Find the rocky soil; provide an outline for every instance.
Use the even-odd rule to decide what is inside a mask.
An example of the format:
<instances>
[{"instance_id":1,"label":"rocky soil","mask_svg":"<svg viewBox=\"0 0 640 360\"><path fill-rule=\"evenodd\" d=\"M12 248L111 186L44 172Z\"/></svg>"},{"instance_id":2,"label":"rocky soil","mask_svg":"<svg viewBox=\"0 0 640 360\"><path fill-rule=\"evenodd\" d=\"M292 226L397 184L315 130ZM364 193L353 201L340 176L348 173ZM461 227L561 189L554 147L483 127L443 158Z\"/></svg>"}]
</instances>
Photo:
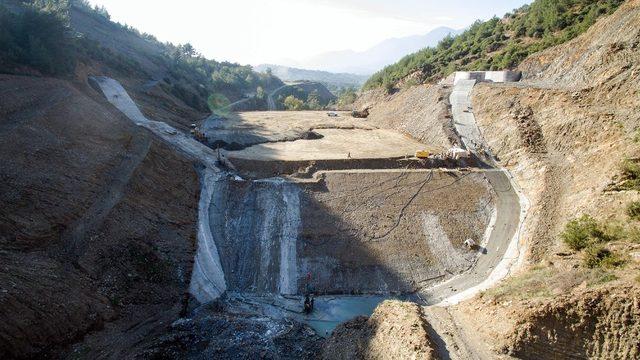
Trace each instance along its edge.
<instances>
[{"instance_id":1,"label":"rocky soil","mask_svg":"<svg viewBox=\"0 0 640 360\"><path fill-rule=\"evenodd\" d=\"M451 89L445 86L422 85L405 89L398 93L391 95L383 95L380 90L369 91L361 96L354 105L355 109L370 108L370 115L364 122L383 128L391 128L402 132L429 145L447 148L461 143L453 128L453 120L450 110L449 97Z\"/></svg>"},{"instance_id":2,"label":"rocky soil","mask_svg":"<svg viewBox=\"0 0 640 360\"><path fill-rule=\"evenodd\" d=\"M321 350L324 339L320 338L309 328L299 323L284 319L279 320L250 312L246 312L230 307L222 300L196 309L190 318L177 320L168 327L168 331L154 338L149 338L132 349L126 358L139 359L291 359L316 359Z\"/></svg>"},{"instance_id":3,"label":"rocky soil","mask_svg":"<svg viewBox=\"0 0 640 360\"><path fill-rule=\"evenodd\" d=\"M430 284L463 272L472 266L479 253L464 248L463 242L470 237L481 243L494 208L492 191L482 173L452 171L388 172L324 172L317 181L294 183L272 180L254 182L241 180L223 179L217 183L211 213L210 226L219 251L229 290L239 292L301 294L310 284L318 294L369 294L412 293ZM283 278L283 265L291 263L289 280ZM295 253L283 252L290 240L293 241ZM312 278L309 285L306 279L308 273Z\"/></svg>"},{"instance_id":4,"label":"rocky soil","mask_svg":"<svg viewBox=\"0 0 640 360\"><path fill-rule=\"evenodd\" d=\"M339 326L325 344L322 353L322 359L439 359L434 342L430 336L430 326L425 319L421 307L415 304L392 301L386 301L377 308L371 318L360 317Z\"/></svg>"},{"instance_id":5,"label":"rocky soil","mask_svg":"<svg viewBox=\"0 0 640 360\"><path fill-rule=\"evenodd\" d=\"M508 352L521 359L561 358L572 359L596 358L619 359L636 359L640 357L640 288L623 286L617 288L585 291L564 296L548 301L542 306L526 309L519 316L515 333L510 336Z\"/></svg>"},{"instance_id":6,"label":"rocky soil","mask_svg":"<svg viewBox=\"0 0 640 360\"><path fill-rule=\"evenodd\" d=\"M481 128L493 151L514 174L532 203L532 209L525 231L525 239L528 244L528 263L537 265L494 290L487 296L492 301L481 300L465 309L474 318L479 308L505 320L479 328L493 338L508 338L502 348L519 358L638 358L637 341L626 340L627 334L636 337L638 320L637 290L629 286L637 282L638 267L637 245L622 242L610 245L629 259L625 268L596 275L582 265L580 255L569 251L557 236L567 221L582 214L590 214L600 219L626 222L625 205L638 197L637 192L611 190L620 177L622 160L637 157L640 150L635 140L639 120L640 96L640 47L640 0L626 2L614 15L600 21L585 34L568 43L533 56L523 63L525 82L515 85L479 85L474 93L474 110ZM498 292L500 300L492 304Z\"/></svg>"},{"instance_id":7,"label":"rocky soil","mask_svg":"<svg viewBox=\"0 0 640 360\"><path fill-rule=\"evenodd\" d=\"M299 251L302 273L312 272L317 291L324 293L410 293L435 282L463 272L473 264L478 253L465 249L463 242L469 237L481 242L493 209L493 193L483 175L479 173L440 172L392 173L356 172L325 173L320 183L306 187L302 200L302 226Z\"/></svg>"},{"instance_id":8,"label":"rocky soil","mask_svg":"<svg viewBox=\"0 0 640 360\"><path fill-rule=\"evenodd\" d=\"M101 330L118 326L117 335L108 341L110 350L126 345L124 334L139 331L130 327L158 314L177 316L181 310L183 295L187 288L194 251L196 210L198 183L194 167L145 132L133 126L86 85L56 80L11 76L0 76L2 120L0 125L1 163L0 256L3 260L0 281L0 355L5 358L41 356L58 350L81 339L88 333L100 339ZM175 170L184 175L175 178ZM145 332L154 328L147 324Z\"/></svg>"}]
</instances>

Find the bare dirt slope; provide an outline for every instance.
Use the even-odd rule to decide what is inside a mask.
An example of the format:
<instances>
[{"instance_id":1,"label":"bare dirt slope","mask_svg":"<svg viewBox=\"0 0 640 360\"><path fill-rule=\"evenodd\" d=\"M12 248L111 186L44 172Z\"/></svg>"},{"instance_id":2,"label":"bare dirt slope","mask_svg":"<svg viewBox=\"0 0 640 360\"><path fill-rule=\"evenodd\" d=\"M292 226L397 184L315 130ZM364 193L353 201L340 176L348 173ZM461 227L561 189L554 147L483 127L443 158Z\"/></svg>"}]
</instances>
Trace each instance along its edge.
<instances>
[{"instance_id":1,"label":"bare dirt slope","mask_svg":"<svg viewBox=\"0 0 640 360\"><path fill-rule=\"evenodd\" d=\"M126 340L135 333L140 336L167 325L151 321L133 329L131 325L155 317L176 318L181 309L182 294L187 289L194 249L198 181L193 166L142 130L133 126L86 85L50 79L9 76L0 76L2 120L0 127L0 164L2 208L0 212L0 254L3 270L0 275L0 354L5 358L34 356L54 352L81 339L90 331L111 352L128 345ZM102 328L119 329L110 336L99 332ZM97 347L82 348L83 354L93 353ZM185 175L178 178L172 176L177 172Z\"/></svg>"},{"instance_id":2,"label":"bare dirt slope","mask_svg":"<svg viewBox=\"0 0 640 360\"><path fill-rule=\"evenodd\" d=\"M535 359L560 357L570 359L594 358L625 359L636 359L640 357L640 308L637 304L640 300L640 289L636 287L620 287L620 288L586 291L561 297L547 302L542 306L524 311L524 315L518 320L515 333L511 335L509 352L522 359Z\"/></svg>"},{"instance_id":3,"label":"bare dirt slope","mask_svg":"<svg viewBox=\"0 0 640 360\"><path fill-rule=\"evenodd\" d=\"M415 304L392 301L387 301L378 307L370 318L361 317L339 326L324 346L322 359L418 359L422 360L439 359L434 341L430 336L431 329L423 314L421 307Z\"/></svg>"},{"instance_id":4,"label":"bare dirt slope","mask_svg":"<svg viewBox=\"0 0 640 360\"><path fill-rule=\"evenodd\" d=\"M464 247L462 243L469 237L481 241L494 207L494 195L482 173L444 172L353 172L324 173L319 181L298 184L272 180L254 182L224 179L217 182L210 219L213 236L218 247L229 290L233 292L302 294L310 284L316 294L370 294L411 293L432 283L463 272L472 266L479 254ZM293 243L293 253L282 253L291 239Z\"/></svg>"},{"instance_id":5,"label":"bare dirt slope","mask_svg":"<svg viewBox=\"0 0 640 360\"><path fill-rule=\"evenodd\" d=\"M321 293L347 293L351 292L374 293L411 293L433 283L463 272L472 266L479 254L464 247L463 242L469 237L481 242L495 205L494 194L482 173L435 172L399 173L356 173L325 173L320 183L306 188L302 201L302 227L299 252L302 259L302 272L312 272L317 291Z\"/></svg>"},{"instance_id":6,"label":"bare dirt slope","mask_svg":"<svg viewBox=\"0 0 640 360\"><path fill-rule=\"evenodd\" d=\"M380 90L374 90L363 94L353 106L357 109L370 108L370 115L364 122L378 127L395 129L409 135L418 140L431 145L447 148L454 144L458 144L459 140L454 131L448 102L450 89L442 86L422 85L405 89L393 95L383 95Z\"/></svg>"},{"instance_id":7,"label":"bare dirt slope","mask_svg":"<svg viewBox=\"0 0 640 360\"><path fill-rule=\"evenodd\" d=\"M626 221L625 205L639 196L635 191L616 191L614 185L619 182L622 160L637 157L640 149L635 141L640 115L640 54L638 44L640 32L640 1L634 0L625 3L615 14L601 20L583 35L568 43L533 56L524 62L525 82L516 86L480 85L474 93L474 112L488 142L503 164L512 170L532 203L532 209L525 232L525 239L529 245L529 262L535 266L487 293L483 298L463 307L469 316L479 321L478 329L494 339L507 338L501 349L521 358L638 358L637 339L630 342L626 335L635 336L638 322L637 291L629 284L638 282L638 246L621 240L607 246L623 255L627 262L622 270L590 270L585 267L580 254L568 250L557 236L567 221L582 214L590 214L600 219ZM497 317L505 320L487 327L479 325Z\"/></svg>"}]
</instances>

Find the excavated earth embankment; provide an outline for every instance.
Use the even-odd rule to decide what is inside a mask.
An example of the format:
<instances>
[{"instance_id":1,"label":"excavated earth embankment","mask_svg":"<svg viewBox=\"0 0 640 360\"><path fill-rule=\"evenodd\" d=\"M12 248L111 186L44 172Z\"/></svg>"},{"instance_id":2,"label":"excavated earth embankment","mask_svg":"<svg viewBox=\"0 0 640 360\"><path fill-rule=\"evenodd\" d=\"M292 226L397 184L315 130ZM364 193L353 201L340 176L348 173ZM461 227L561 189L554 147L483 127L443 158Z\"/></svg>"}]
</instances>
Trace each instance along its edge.
<instances>
[{"instance_id":1,"label":"excavated earth embankment","mask_svg":"<svg viewBox=\"0 0 640 360\"><path fill-rule=\"evenodd\" d=\"M361 317L348 322L342 325L334 332L325 345L322 354L322 359L418 359L422 360L439 359L437 352L437 346L431 336L431 328L425 319L420 306L415 304L392 301L386 301L378 307L371 317Z\"/></svg>"},{"instance_id":2,"label":"excavated earth embankment","mask_svg":"<svg viewBox=\"0 0 640 360\"><path fill-rule=\"evenodd\" d=\"M0 79L2 121L0 125L1 200L0 217L0 267L0 358L17 358L43 356L75 342L92 331L92 347L76 349L81 353L109 349L114 353L133 345L136 336L144 336L164 328L167 320L176 317L181 312L183 295L188 287L195 246L196 203L198 194L198 180L193 166L146 132L135 127L87 86L51 79L2 75ZM183 175L175 178L175 170Z\"/></svg>"},{"instance_id":3,"label":"excavated earth embankment","mask_svg":"<svg viewBox=\"0 0 640 360\"><path fill-rule=\"evenodd\" d=\"M640 107L640 0L627 1L615 14L600 20L584 34L572 41L532 56L523 63L524 81L516 86L483 84L477 87L473 94L474 113L488 143L504 165L510 169L531 201L532 209L524 234L528 247L528 262L537 266L491 291L486 298L467 304L464 308L472 318L480 308L493 315L480 315L476 327L490 339L503 338L509 339L496 347L520 358L608 358L617 359L638 358L638 294L636 289L638 268L637 245L626 243L622 239L612 245L626 261L623 269L590 270L586 268L580 254L570 251L560 240L558 235L569 220L586 213L616 225L629 222L624 210L629 202L639 199L636 191L615 190L621 176L621 162L637 158L640 151L636 142ZM486 326L486 320L502 317L505 322ZM562 274L539 279L540 273Z\"/></svg>"},{"instance_id":4,"label":"excavated earth embankment","mask_svg":"<svg viewBox=\"0 0 640 360\"><path fill-rule=\"evenodd\" d=\"M465 248L463 242L470 238L481 243L493 210L493 192L482 173L450 171L392 172L354 172L325 172L317 182L294 183L277 180L250 181L226 179L218 180L210 215L210 224L219 252L229 291L265 293L303 294L310 285L316 294L406 294L470 269L478 254Z\"/></svg>"},{"instance_id":5,"label":"excavated earth embankment","mask_svg":"<svg viewBox=\"0 0 640 360\"><path fill-rule=\"evenodd\" d=\"M520 359L544 359L555 358L578 359L637 359L640 355L640 288L636 287L622 286L617 288L585 291L546 301L544 306L526 309L517 321L515 334L511 335L509 352Z\"/></svg>"}]
</instances>

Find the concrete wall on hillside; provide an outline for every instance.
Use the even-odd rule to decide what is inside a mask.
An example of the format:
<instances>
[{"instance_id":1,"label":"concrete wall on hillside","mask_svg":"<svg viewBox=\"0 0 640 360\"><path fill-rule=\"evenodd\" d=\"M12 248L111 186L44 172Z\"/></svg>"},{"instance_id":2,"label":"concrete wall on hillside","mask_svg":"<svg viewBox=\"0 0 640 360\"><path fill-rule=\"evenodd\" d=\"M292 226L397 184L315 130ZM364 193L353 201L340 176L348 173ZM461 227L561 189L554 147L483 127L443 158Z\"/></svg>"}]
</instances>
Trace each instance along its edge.
<instances>
[{"instance_id":1,"label":"concrete wall on hillside","mask_svg":"<svg viewBox=\"0 0 640 360\"><path fill-rule=\"evenodd\" d=\"M479 82L492 82L499 83L512 82L516 82L520 81L522 77L522 73L518 71L474 71L472 72L456 72L454 78L454 84L462 80L476 80Z\"/></svg>"}]
</instances>

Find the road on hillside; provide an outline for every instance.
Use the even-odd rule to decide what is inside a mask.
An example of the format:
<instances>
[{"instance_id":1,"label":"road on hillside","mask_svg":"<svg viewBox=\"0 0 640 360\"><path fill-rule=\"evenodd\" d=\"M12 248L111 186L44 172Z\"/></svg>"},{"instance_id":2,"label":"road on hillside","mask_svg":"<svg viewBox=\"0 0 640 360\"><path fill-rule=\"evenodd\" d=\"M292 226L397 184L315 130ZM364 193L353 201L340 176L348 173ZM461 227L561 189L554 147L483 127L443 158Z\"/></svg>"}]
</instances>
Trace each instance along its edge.
<instances>
[{"instance_id":1,"label":"road on hillside","mask_svg":"<svg viewBox=\"0 0 640 360\"><path fill-rule=\"evenodd\" d=\"M421 291L420 295L427 304L453 304L472 297L479 292L492 286L507 275L519 255L518 246L520 229L526 216L527 206L523 196L517 188L514 179L505 169L500 168L492 155L488 152L481 132L477 125L473 111L470 97L476 80L462 80L455 85L450 98L455 128L460 136L465 147L493 168L485 172L485 176L495 191L496 214L491 226L489 238L485 247L481 248L478 260L474 267L468 272L428 289Z\"/></svg>"}]
</instances>

